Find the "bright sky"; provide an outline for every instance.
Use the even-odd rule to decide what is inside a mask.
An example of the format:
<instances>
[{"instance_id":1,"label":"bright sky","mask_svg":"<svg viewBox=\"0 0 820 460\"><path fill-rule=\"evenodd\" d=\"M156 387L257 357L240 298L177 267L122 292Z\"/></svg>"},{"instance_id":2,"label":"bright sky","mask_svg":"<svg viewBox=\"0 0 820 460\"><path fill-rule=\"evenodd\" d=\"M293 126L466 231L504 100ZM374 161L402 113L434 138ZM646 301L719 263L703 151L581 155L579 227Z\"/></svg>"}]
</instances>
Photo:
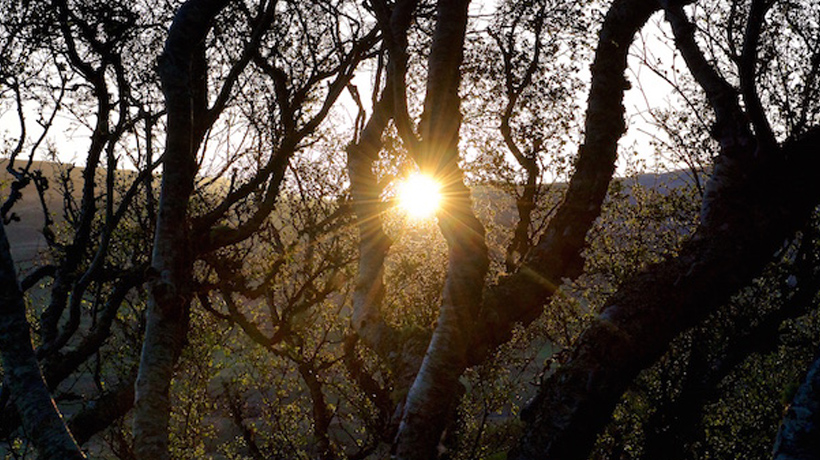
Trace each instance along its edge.
<instances>
[{"instance_id":1,"label":"bright sky","mask_svg":"<svg viewBox=\"0 0 820 460\"><path fill-rule=\"evenodd\" d=\"M626 93L624 104L627 110L628 133L620 142L624 153L618 162L618 174L625 174L628 163L625 157L628 152L639 151L638 157L649 161L652 157L650 136L645 133L656 131L647 121L646 112L651 107L669 106L672 87L639 63L639 59L634 57L630 59L631 69L628 76L634 87ZM90 133L88 129L75 126L67 119L58 116L48 140L58 147L60 161L82 164L90 141ZM650 50L652 54L649 58L672 64L674 55L667 45L657 38L660 32L656 17L637 39L632 48L632 55L644 54L644 50ZM0 139L4 140L4 145L13 145L9 140L18 137L20 130L14 107L0 107ZM372 70L364 68L355 75L353 82L358 88L366 110L370 111L370 92L372 88ZM358 110L350 95L346 91L340 99L339 109L336 114L352 125ZM491 13L494 8L495 0L474 1L471 7L471 16L478 17ZM30 107L27 111L28 125L28 137L33 138L41 132L35 122L34 109ZM587 94L579 94L579 107L585 107ZM37 159L44 159L41 154Z\"/></svg>"},{"instance_id":2,"label":"bright sky","mask_svg":"<svg viewBox=\"0 0 820 460\"><path fill-rule=\"evenodd\" d=\"M662 38L668 30L668 26L662 19L662 15L656 14L649 22L642 32L636 36L631 49L627 76L633 87L625 93L624 101L628 131L618 144L624 149L618 163L617 174L622 175L626 173L627 162L625 156L635 151L639 153L638 158L649 161L652 167L653 148L650 144L653 135L665 138L650 121L649 110L670 107L676 103L674 88L666 81L642 63L641 58L655 64L661 65L666 69L670 69L672 65L683 66L682 61Z\"/></svg>"}]
</instances>

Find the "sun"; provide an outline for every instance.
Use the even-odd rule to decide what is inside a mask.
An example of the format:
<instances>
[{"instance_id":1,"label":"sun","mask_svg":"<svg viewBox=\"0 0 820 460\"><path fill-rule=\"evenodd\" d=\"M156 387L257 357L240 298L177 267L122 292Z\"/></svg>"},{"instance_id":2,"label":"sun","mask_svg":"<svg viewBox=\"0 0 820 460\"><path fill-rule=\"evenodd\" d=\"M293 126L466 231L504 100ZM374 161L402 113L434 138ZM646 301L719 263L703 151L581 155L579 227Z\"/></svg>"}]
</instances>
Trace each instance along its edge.
<instances>
[{"instance_id":1,"label":"sun","mask_svg":"<svg viewBox=\"0 0 820 460\"><path fill-rule=\"evenodd\" d=\"M441 200L440 186L436 180L429 176L417 173L414 173L399 183L397 197L399 206L410 216L417 219L424 219L434 216L439 207Z\"/></svg>"}]
</instances>

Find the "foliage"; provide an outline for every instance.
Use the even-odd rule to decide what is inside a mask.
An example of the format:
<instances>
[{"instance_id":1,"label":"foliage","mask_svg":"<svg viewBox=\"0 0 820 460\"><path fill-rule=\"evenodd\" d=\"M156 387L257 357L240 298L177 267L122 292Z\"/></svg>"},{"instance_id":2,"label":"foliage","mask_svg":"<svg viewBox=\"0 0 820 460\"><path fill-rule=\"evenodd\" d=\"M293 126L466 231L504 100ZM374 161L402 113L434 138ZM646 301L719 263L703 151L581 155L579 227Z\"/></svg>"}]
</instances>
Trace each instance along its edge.
<instances>
[{"instance_id":1,"label":"foliage","mask_svg":"<svg viewBox=\"0 0 820 460\"><path fill-rule=\"evenodd\" d=\"M418 1L404 36L379 14L399 12L402 2L329 0L228 2L207 27L202 78L207 81L193 161L198 168L183 223L191 268L185 275L183 347L170 382L169 458L385 458L393 448L406 401L432 335L440 325L442 305L451 300L457 239L446 229L446 216L415 222L391 204L398 179L422 165L413 145L424 142L427 97L436 89L427 79L438 26L434 2ZM7 127L0 146L9 171L2 216L7 232L40 232L43 250L16 261L39 364L54 402L90 457L134 459L133 389L146 327L146 311L165 275L152 264L162 176L169 164L162 154L174 134L156 65L178 8L173 4L1 0L0 5L0 117ZM586 236L582 274L547 280L557 287L542 315L515 329L457 376L438 449L440 459L504 458L527 430L521 418L601 313L615 293L645 272L679 256L702 223L705 186L721 148L713 139L711 103L677 60L668 67L650 54L632 50L634 58L672 83L678 96L667 107L650 109L653 153L661 169L685 166L689 170L652 174L642 169L612 182L598 218ZM488 16L470 16L461 68L458 179L471 186L466 208L483 232L489 264L485 285L470 285L470 294L485 293L526 270L565 201L584 140L582 106L602 5L571 0L501 1ZM594 447L591 458L657 459L659 446L675 445L669 458L767 458L785 408L817 348L817 222L790 238L757 278L704 320L676 337L663 355L631 382ZM759 98L777 143L796 139L818 123L817 52L802 60L802 53L817 49L816 3L773 2L754 65ZM708 2L695 4L691 13L709 61L741 94L746 87L737 43L754 2ZM364 279L363 248L378 238L364 230L351 163L381 105L392 107L366 169L375 182L374 215L384 236L380 280ZM0 450L6 458L34 458L33 446L5 384L0 395ZM356 319L356 295L370 281L387 334L376 347ZM410 132L392 98L399 79L403 84ZM396 44L406 38L407 72L396 76ZM71 423L85 417L96 421L89 433Z\"/></svg>"}]
</instances>

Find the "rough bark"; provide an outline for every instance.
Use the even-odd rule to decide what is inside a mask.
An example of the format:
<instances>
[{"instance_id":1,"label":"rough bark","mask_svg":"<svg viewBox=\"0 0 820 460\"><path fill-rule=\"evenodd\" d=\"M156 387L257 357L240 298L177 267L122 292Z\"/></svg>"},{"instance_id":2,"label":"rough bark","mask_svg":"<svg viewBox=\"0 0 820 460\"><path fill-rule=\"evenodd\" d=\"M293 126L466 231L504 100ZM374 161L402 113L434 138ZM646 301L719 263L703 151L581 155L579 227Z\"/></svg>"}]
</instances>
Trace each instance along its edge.
<instances>
[{"instance_id":1,"label":"rough bark","mask_svg":"<svg viewBox=\"0 0 820 460\"><path fill-rule=\"evenodd\" d=\"M778 460L812 460L820 458L820 357L810 367L804 382L799 388L784 418L778 433L773 452L773 459Z\"/></svg>"},{"instance_id":2,"label":"rough bark","mask_svg":"<svg viewBox=\"0 0 820 460\"><path fill-rule=\"evenodd\" d=\"M705 406L717 400L722 394L720 383L750 355L770 353L780 345L780 326L787 320L808 314L815 305L814 299L820 288L820 273L815 269L817 260L812 254L817 237L803 234L801 253L791 272L798 281L797 287L791 287L785 279L780 289L786 292L791 288L792 294L779 307L762 315L755 309L741 311L732 321L732 331L727 331L719 344L720 353L709 352L716 346L706 337L712 332L709 325L701 326L691 340L688 360L680 378L679 391L670 394L668 399L663 400L644 424L645 438L642 458L646 460L665 458L672 460L688 458L691 454L688 447L702 438L704 434L701 422Z\"/></svg>"},{"instance_id":3,"label":"rough bark","mask_svg":"<svg viewBox=\"0 0 820 460\"><path fill-rule=\"evenodd\" d=\"M544 383L536 399L523 416L530 423L519 445L509 456L515 459L543 458L580 459L588 455L596 435L608 420L617 401L638 372L656 360L676 335L699 322L757 275L783 241L804 223L820 197L820 188L812 173L819 166L814 147L820 138L820 129L815 129L799 140L770 150L753 136L746 117L738 105L736 91L715 72L697 48L693 35L694 27L687 21L680 5L664 1L668 20L672 26L677 46L695 79L705 92L717 116L712 134L722 147L703 201L699 228L677 257L653 266L627 282L608 302L602 313L585 332L573 348L570 360Z\"/></svg>"},{"instance_id":4,"label":"rough bark","mask_svg":"<svg viewBox=\"0 0 820 460\"><path fill-rule=\"evenodd\" d=\"M539 316L546 304L563 280L577 277L584 267L581 252L585 245L586 234L599 214L614 170L617 157L617 141L625 130L624 118L623 93L629 86L624 74L627 63L627 52L634 35L659 7L655 2L643 0L618 0L613 3L603 23L591 72L592 79L585 124L585 140L579 151L576 170L571 179L564 200L541 238L528 253L517 272L502 278L486 292L471 350L470 364L481 363L495 349L510 338L513 328L518 324L527 324Z\"/></svg>"},{"instance_id":5,"label":"rough bark","mask_svg":"<svg viewBox=\"0 0 820 460\"><path fill-rule=\"evenodd\" d=\"M0 350L2 357L5 384L22 420L24 428L38 451L40 459L80 459L85 458L68 429L48 390L32 345L30 327L26 318L25 303L20 289L5 230L4 224L0 220Z\"/></svg>"},{"instance_id":6,"label":"rough bark","mask_svg":"<svg viewBox=\"0 0 820 460\"><path fill-rule=\"evenodd\" d=\"M183 347L188 325L188 310L191 298L191 273L193 264L188 229L188 202L193 190L195 173L197 169L196 154L204 133L207 110L207 69L204 42L214 18L226 4L228 0L189 0L179 8L173 22L158 66L168 113L166 149L152 260L152 267L156 277L150 284L146 329L136 386L134 418L135 451L138 458L168 459L168 427L170 411L169 389L175 365Z\"/></svg>"}]
</instances>

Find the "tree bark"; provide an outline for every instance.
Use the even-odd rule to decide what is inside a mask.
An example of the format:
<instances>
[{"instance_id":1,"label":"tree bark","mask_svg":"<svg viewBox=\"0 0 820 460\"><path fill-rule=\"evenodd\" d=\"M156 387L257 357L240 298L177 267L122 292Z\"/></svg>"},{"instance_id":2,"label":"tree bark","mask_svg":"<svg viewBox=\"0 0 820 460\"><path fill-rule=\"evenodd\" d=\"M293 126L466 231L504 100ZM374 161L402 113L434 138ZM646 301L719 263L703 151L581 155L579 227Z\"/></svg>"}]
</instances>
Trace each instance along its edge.
<instances>
[{"instance_id":1,"label":"tree bark","mask_svg":"<svg viewBox=\"0 0 820 460\"><path fill-rule=\"evenodd\" d=\"M442 434L461 393L459 378L466 368L475 319L481 304L482 288L489 263L484 228L473 212L471 197L458 164L458 146L461 117L458 91L469 0L440 0L437 5L437 21L428 66L427 96L420 126L422 141L414 155L421 171L434 177L441 183L443 202L438 214L439 226L448 246L448 267L437 324L420 369L407 397L396 443L396 459L433 459Z\"/></svg>"},{"instance_id":2,"label":"tree bark","mask_svg":"<svg viewBox=\"0 0 820 460\"><path fill-rule=\"evenodd\" d=\"M595 59L591 68L592 80L585 123L585 139L579 150L574 173L570 181L564 200L542 236L526 256L517 272L503 277L486 291L478 323L478 329L470 348L470 364L474 365L484 361L498 346L508 341L516 324L528 324L540 315L544 306L565 279L573 279L581 274L584 261L580 253L585 246L586 235L599 214L614 171L617 157L617 142L625 130L623 93L630 86L624 75L627 64L627 53L635 33L642 28L651 14L660 8L652 0L615 0L605 18L599 37Z\"/></svg>"},{"instance_id":3,"label":"tree bark","mask_svg":"<svg viewBox=\"0 0 820 460\"><path fill-rule=\"evenodd\" d=\"M803 383L799 388L784 418L778 433L773 452L773 459L778 460L814 460L820 457L820 356L809 367L808 373Z\"/></svg>"},{"instance_id":4,"label":"tree bark","mask_svg":"<svg viewBox=\"0 0 820 460\"><path fill-rule=\"evenodd\" d=\"M25 304L19 285L4 225L0 220L0 345L5 383L21 418L27 434L32 440L41 459L81 459L85 458L66 426L62 417L52 398L44 379L32 345L29 323L26 318Z\"/></svg>"},{"instance_id":5,"label":"tree bark","mask_svg":"<svg viewBox=\"0 0 820 460\"><path fill-rule=\"evenodd\" d=\"M134 386L136 375L136 368L129 376L101 395L69 420L68 424L78 443L82 445L89 441L91 437L109 427L117 420L125 416L132 408L134 404Z\"/></svg>"},{"instance_id":6,"label":"tree bark","mask_svg":"<svg viewBox=\"0 0 820 460\"><path fill-rule=\"evenodd\" d=\"M716 120L712 133L722 147L703 201L699 228L677 257L655 265L625 283L608 302L602 313L584 333L573 348L570 360L543 384L536 398L521 416L530 423L518 445L510 454L511 459L549 458L578 459L587 458L597 434L608 421L615 404L638 372L659 358L675 336L700 321L758 274L780 244L807 220L820 195L820 187L811 172L818 168L818 160L812 151L820 137L820 129L815 129L799 140L778 148L768 149L753 136L746 117L738 104L736 91L711 67L697 47L693 34L694 29L677 2L663 1L676 43L695 79L705 92L715 112ZM627 15L637 10L651 13L658 5L650 1L616 2L608 14L609 20L618 6ZM626 49L631 40L616 43ZM593 88L598 83L593 71Z\"/></svg>"},{"instance_id":7,"label":"tree bark","mask_svg":"<svg viewBox=\"0 0 820 460\"><path fill-rule=\"evenodd\" d=\"M763 225L732 233L712 234L702 231L685 246L679 257L655 266L627 283L611 298L603 312L573 348L572 359L545 382L525 418L529 425L517 449L510 454L511 459L541 458L578 459L586 458L599 431L607 423L617 401L638 372L659 358L676 335L695 324L727 300L731 294L748 283L762 268L785 238L796 229L795 217L807 217L820 192L812 178L792 176L803 188L788 185L790 176L785 174L778 178L776 187L787 188L786 192L776 194L785 201L793 198L803 202L796 206L789 206L792 215L782 216L773 209L779 203L768 203L772 218ZM796 197L804 193L813 196L810 203ZM818 167L815 161L801 165L809 170ZM805 155L808 145L803 145L803 160L808 160Z\"/></svg>"},{"instance_id":8,"label":"tree bark","mask_svg":"<svg viewBox=\"0 0 820 460\"><path fill-rule=\"evenodd\" d=\"M358 271L353 298L352 324L357 333L368 346L384 359L390 361L390 354L395 352L398 346L395 330L385 323L381 315L381 307L385 293L384 280L384 262L391 245L390 238L385 234L381 217L383 206L381 199L382 190L373 171L373 166L382 147L381 137L391 117L392 107L391 101L392 95L388 91L376 105L373 113L361 133L361 137L357 143L348 146L348 174L350 178L353 208L356 215L359 235L359 252Z\"/></svg>"},{"instance_id":9,"label":"tree bark","mask_svg":"<svg viewBox=\"0 0 820 460\"><path fill-rule=\"evenodd\" d=\"M813 249L818 240L812 229L807 229L802 237L800 253L789 271L798 281L797 287L791 287L785 279L779 289L783 292L792 291L790 296L777 308L762 315L756 308L742 309L734 317L732 330L721 333L721 339L718 345L708 338L714 331L712 325L701 325L692 337L688 359L677 383L678 389L656 405L655 410L644 424L644 442L642 458L648 460L663 458L670 460L683 460L691 456L690 446L704 438L702 420L705 406L717 400L723 394L719 384L746 359L751 355L770 353L780 345L779 327L787 320L808 314L815 306L813 300L820 289L820 273L815 269L817 262ZM712 353L717 348L720 353Z\"/></svg>"},{"instance_id":10,"label":"tree bark","mask_svg":"<svg viewBox=\"0 0 820 460\"><path fill-rule=\"evenodd\" d=\"M136 386L134 417L135 452L139 459L169 459L168 430L170 411L170 383L186 338L191 292L193 259L189 233L188 202L193 190L197 168L196 155L206 128L207 104L207 68L204 42L214 18L228 2L224 0L190 0L181 6L174 18L159 64L159 72L165 96L168 115L166 149L151 268L157 277L150 283L146 329Z\"/></svg>"},{"instance_id":11,"label":"tree bark","mask_svg":"<svg viewBox=\"0 0 820 460\"><path fill-rule=\"evenodd\" d=\"M742 120L736 99L723 83L714 79L694 49L686 49L684 57L715 108L717 120L713 133L721 144L721 151L703 201L701 226L677 257L653 266L629 281L609 300L601 315L585 332L574 347L570 361L557 370L541 388L536 399L523 416L530 423L517 448L509 456L513 459L543 458L580 459L588 456L596 435L608 420L617 401L637 374L661 356L675 336L700 321L758 274L784 240L805 223L820 197L820 186L813 174L820 162L814 151L820 138L820 129L816 128L800 139L773 151L762 150ZM695 44L677 33L686 30L673 23L679 48Z\"/></svg>"}]
</instances>

